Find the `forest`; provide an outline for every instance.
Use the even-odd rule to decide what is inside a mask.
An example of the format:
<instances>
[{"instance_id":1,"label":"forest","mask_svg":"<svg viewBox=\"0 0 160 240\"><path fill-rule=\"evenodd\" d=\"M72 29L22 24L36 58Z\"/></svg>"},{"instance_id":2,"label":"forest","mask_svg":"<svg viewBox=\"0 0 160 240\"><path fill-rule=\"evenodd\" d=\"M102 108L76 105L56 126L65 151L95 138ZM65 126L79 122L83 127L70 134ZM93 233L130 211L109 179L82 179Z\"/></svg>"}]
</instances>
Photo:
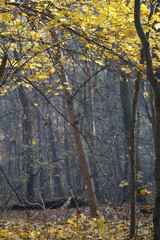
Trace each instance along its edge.
<instances>
[{"instance_id":1,"label":"forest","mask_svg":"<svg viewBox=\"0 0 160 240\"><path fill-rule=\"evenodd\" d=\"M98 0L0 0L0 7L0 185L0 239L28 240L37 239L49 240L54 239L67 239L144 240L160 240L160 50L160 0Z\"/></svg>"}]
</instances>

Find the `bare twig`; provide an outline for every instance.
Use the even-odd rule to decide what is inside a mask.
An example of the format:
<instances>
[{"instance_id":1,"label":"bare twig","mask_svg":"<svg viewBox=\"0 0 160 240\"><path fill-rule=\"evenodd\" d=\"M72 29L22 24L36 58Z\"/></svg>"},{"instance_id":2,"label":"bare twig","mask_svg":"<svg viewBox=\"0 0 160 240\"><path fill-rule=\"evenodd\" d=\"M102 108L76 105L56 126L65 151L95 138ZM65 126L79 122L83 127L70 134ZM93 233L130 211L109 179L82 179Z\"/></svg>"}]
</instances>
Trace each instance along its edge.
<instances>
[{"instance_id":1,"label":"bare twig","mask_svg":"<svg viewBox=\"0 0 160 240\"><path fill-rule=\"evenodd\" d=\"M1 166L0 165L0 169L3 174L4 177L6 181L11 188L15 194L19 202L23 207L28 217L30 217L30 214L29 213L23 204L18 194L15 189L12 185L8 179L6 174Z\"/></svg>"}]
</instances>

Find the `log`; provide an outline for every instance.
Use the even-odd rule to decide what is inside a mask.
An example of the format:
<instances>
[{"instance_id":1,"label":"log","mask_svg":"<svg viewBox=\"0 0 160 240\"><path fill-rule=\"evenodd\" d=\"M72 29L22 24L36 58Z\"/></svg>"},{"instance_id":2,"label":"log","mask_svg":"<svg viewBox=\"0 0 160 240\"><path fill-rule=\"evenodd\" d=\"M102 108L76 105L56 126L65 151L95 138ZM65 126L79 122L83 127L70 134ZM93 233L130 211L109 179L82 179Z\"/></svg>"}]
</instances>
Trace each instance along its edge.
<instances>
[{"instance_id":1,"label":"log","mask_svg":"<svg viewBox=\"0 0 160 240\"><path fill-rule=\"evenodd\" d=\"M30 210L41 210L45 208L46 209L56 209L60 208L65 205L65 208L71 208L84 207L88 206L88 202L81 198L75 199L77 198L69 197L71 198L65 197L63 198L57 198L50 200L44 200L44 203L40 202L34 202L30 203L26 202L23 202L23 204L16 204L12 206L11 205L11 210L25 210L23 209Z\"/></svg>"}]
</instances>

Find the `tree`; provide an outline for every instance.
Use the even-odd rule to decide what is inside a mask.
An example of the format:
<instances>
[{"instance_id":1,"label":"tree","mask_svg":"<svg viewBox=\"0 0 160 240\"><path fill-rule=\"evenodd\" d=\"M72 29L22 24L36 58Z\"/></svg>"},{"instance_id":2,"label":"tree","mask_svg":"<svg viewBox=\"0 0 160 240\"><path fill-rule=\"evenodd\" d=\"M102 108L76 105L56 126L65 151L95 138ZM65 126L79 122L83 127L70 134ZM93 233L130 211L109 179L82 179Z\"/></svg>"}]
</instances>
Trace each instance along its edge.
<instances>
[{"instance_id":1,"label":"tree","mask_svg":"<svg viewBox=\"0 0 160 240\"><path fill-rule=\"evenodd\" d=\"M94 186L93 179L91 175L91 172L88 159L83 146L81 138L80 131L78 131L78 129L75 124L76 120L75 114L74 105L72 98L72 96L67 89L66 85L67 81L65 72L61 61L62 57L62 49L60 48L58 48L57 57L59 63L60 73L60 80L63 87L65 96L67 101L67 107L69 119L69 123L71 124L73 132L75 144L76 146L77 152L79 156L80 164L82 169L84 180L86 186L88 199L92 217L94 217L98 216L98 204L97 200Z\"/></svg>"},{"instance_id":2,"label":"tree","mask_svg":"<svg viewBox=\"0 0 160 240\"><path fill-rule=\"evenodd\" d=\"M34 160L32 146L32 127L31 114L30 109L29 102L25 94L23 86L19 86L19 94L20 98L23 108L23 150L23 161L24 161L26 165L27 179L27 190L26 197L28 201L33 201L34 197Z\"/></svg>"},{"instance_id":3,"label":"tree","mask_svg":"<svg viewBox=\"0 0 160 240\"><path fill-rule=\"evenodd\" d=\"M4 46L10 57L10 70L7 75L6 79L12 80L12 84L17 80L17 72L16 68L24 70L22 76L24 86L32 85L38 89L42 89L41 94L44 90L44 97L49 100L48 93L55 97L61 97L66 98L69 119L64 118L71 124L79 157L84 157L81 161L82 168L87 170L88 180L86 176L84 181L89 181L90 189L94 197L94 189L90 180L91 175L87 161L87 157L83 150L82 134L76 124L76 115L75 106L80 99L79 96L87 85L92 86L90 82L92 80L96 82L94 93L98 95L97 99L101 101L99 105L94 104L104 110L102 101L105 105L109 96L105 92L107 88L101 86L102 82L101 75L97 81L95 81L95 76L105 69L112 72L121 71L128 75L131 81L134 79L135 72L135 68L141 69L140 63L141 47L140 41L137 41L136 29L134 25L133 8L133 0L130 1L122 0L120 5L117 1L63 1L50 1L42 0L39 4L36 0L30 1L22 1L16 2L8 0L6 6L4 1L0 4L2 14L2 19L4 26L1 36L5 42ZM117 128L115 121L113 124L115 116L112 116L114 107L112 103L117 95L119 86L113 76L107 83L114 93L114 98L110 90L110 95L109 102L112 113L108 111L106 115L103 111L96 112L97 116L104 120L106 126L101 128L101 133L96 130L98 136L97 139L101 139L97 145L97 152L104 156L111 154L110 162L103 161L103 166L111 178L117 170L116 164L113 165L113 158L119 163L118 167L125 163L119 160L119 148L114 148L121 144L116 135L120 130L121 122ZM154 92L155 100L155 105L158 106L159 96L159 86L156 80L157 75L151 68L151 62L156 70L155 59L152 62L151 56L145 53L147 66L147 73ZM141 9L143 13L141 19L146 32L151 30L148 24L149 10L147 4L142 4ZM20 41L22 50L19 62L13 62L12 54ZM97 66L98 70L92 75L92 71L88 74L83 70L85 62L92 62L93 65ZM152 48L155 52L158 36L155 30L150 39ZM139 33L142 37L144 49L150 50L141 27ZM77 67L81 77L71 77ZM158 16L155 15L149 24L158 21ZM119 183L119 175L116 175L117 187ZM42 83L44 82L48 87L47 92ZM159 155L156 139L156 154ZM101 142L108 137L108 142L104 141L104 146ZM96 209L96 199L94 198L94 209ZM116 115L117 119L122 116L122 113ZM102 161L100 156L98 159L101 164ZM136 24L138 30L141 25ZM135 19L139 18L136 12ZM160 177L156 175L157 182ZM159 67L159 61L157 57L157 63ZM113 141L110 140L114 134ZM159 166L156 161L156 168ZM117 104L118 108L122 107ZM58 36L56 40L54 36ZM145 69L143 74L145 77ZM97 121L98 125L101 121ZM106 127L107 123L110 127ZM108 150L104 150L106 146ZM98 87L101 87L99 92ZM155 139L159 138L156 135ZM105 78L107 74L105 71ZM87 80L84 76L87 76ZM105 154L102 154L103 150Z\"/></svg>"},{"instance_id":4,"label":"tree","mask_svg":"<svg viewBox=\"0 0 160 240\"><path fill-rule=\"evenodd\" d=\"M142 27L141 21L140 18L140 0L135 0L135 9L134 11L135 25L138 35L142 43L145 58L146 62L147 78L151 85L153 90L154 95L155 113L156 111L155 122L156 127L155 140L154 138L155 144L155 174L156 194L155 203L154 218L153 223L154 221L154 240L159 240L160 238L160 91L159 74L157 77L157 69L153 66L153 62L151 54L151 49L147 38Z\"/></svg>"}]
</instances>

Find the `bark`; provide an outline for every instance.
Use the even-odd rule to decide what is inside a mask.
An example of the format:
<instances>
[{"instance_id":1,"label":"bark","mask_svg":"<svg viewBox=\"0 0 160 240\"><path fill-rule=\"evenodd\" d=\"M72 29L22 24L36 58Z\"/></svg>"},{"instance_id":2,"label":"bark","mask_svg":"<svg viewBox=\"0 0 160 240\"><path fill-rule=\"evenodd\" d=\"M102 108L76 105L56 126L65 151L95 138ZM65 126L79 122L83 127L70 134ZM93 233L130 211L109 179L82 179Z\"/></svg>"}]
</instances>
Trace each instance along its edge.
<instances>
[{"instance_id":1,"label":"bark","mask_svg":"<svg viewBox=\"0 0 160 240\"><path fill-rule=\"evenodd\" d=\"M128 182L129 182L130 170L129 147L130 130L131 120L131 106L130 99L128 82L126 81L126 77L124 72L121 72L122 81L120 83L120 88L122 104L123 112L123 117L125 136L125 148L124 150L125 154L125 158L124 175L123 173L124 179ZM126 202L128 198L127 197L129 193L129 189L126 185L123 189L125 193L123 196L123 201Z\"/></svg>"},{"instance_id":2,"label":"bark","mask_svg":"<svg viewBox=\"0 0 160 240\"><path fill-rule=\"evenodd\" d=\"M46 185L45 182L46 184L45 172L44 165L45 157L45 153L43 143L43 128L42 123L39 112L37 110L37 123L38 139L38 157L40 161L40 187L41 197L44 199L46 199L47 193Z\"/></svg>"},{"instance_id":3,"label":"bark","mask_svg":"<svg viewBox=\"0 0 160 240\"><path fill-rule=\"evenodd\" d=\"M135 87L135 92L133 100L132 109L131 125L130 130L130 157L131 175L131 208L130 227L130 238L134 238L135 237L136 221L136 158L135 149L136 151L135 144L135 129L136 115L138 99L139 90L140 76L140 72L138 72Z\"/></svg>"},{"instance_id":4,"label":"bark","mask_svg":"<svg viewBox=\"0 0 160 240\"><path fill-rule=\"evenodd\" d=\"M54 192L54 196L57 197L62 197L64 195L63 190L60 174L60 169L57 157L55 142L55 137L53 133L49 128L48 131L49 129L48 137L49 135L49 140L51 148L52 157L52 161L54 165L53 172L53 176ZM48 118L48 124L51 128L52 124L52 121L50 115Z\"/></svg>"},{"instance_id":5,"label":"bark","mask_svg":"<svg viewBox=\"0 0 160 240\"><path fill-rule=\"evenodd\" d=\"M73 174L71 166L71 160L69 156L69 141L68 136L70 133L67 127L67 123L64 119L64 145L65 157L64 155L65 159L65 171L67 183L67 195L70 195L70 191L73 189L72 176ZM67 116L67 112L65 107L66 103L66 102L64 98L63 104L64 112L65 116Z\"/></svg>"},{"instance_id":6,"label":"bark","mask_svg":"<svg viewBox=\"0 0 160 240\"><path fill-rule=\"evenodd\" d=\"M84 151L81 140L80 135L76 128L72 127L75 143L78 155L79 155L80 162L82 170L85 183L87 190L89 204L92 216L93 217L97 216L98 205L97 202L94 186L92 176L91 178L91 173L87 157ZM74 108L72 102L68 102L67 105L68 113L70 122L73 124L76 120L75 117Z\"/></svg>"},{"instance_id":7,"label":"bark","mask_svg":"<svg viewBox=\"0 0 160 240\"><path fill-rule=\"evenodd\" d=\"M154 102L154 99L152 87L150 85L150 104L152 116L151 119L153 132L154 140L156 137L156 114ZM154 152L156 148L155 147L155 140L154 143Z\"/></svg>"},{"instance_id":8,"label":"bark","mask_svg":"<svg viewBox=\"0 0 160 240\"><path fill-rule=\"evenodd\" d=\"M23 136L24 152L23 157L24 155L23 161L24 161L26 165L27 179L27 190L26 197L28 201L32 201L34 198L34 164L32 148L32 123L31 119L30 108L28 100L25 94L24 89L22 86L19 86L19 94L20 98L23 108Z\"/></svg>"},{"instance_id":9,"label":"bark","mask_svg":"<svg viewBox=\"0 0 160 240\"><path fill-rule=\"evenodd\" d=\"M87 96L85 97L89 100L88 101L85 106L86 112L86 118L88 114L91 117L87 118L88 127L87 132L92 133L90 134L89 135L90 145L92 149L95 149L96 145L95 141L93 137L93 133L96 134L96 131L94 119L92 116L94 116L94 89L91 81L89 81L88 84L88 86L86 85L88 88L88 93L86 88ZM99 175L97 165L91 155L90 157L90 161L92 174L94 177L93 179L96 193L97 199L100 200L101 198L101 193L99 181ZM90 79L93 74L92 75L92 70L90 62L86 62L86 66L87 76Z\"/></svg>"},{"instance_id":10,"label":"bark","mask_svg":"<svg viewBox=\"0 0 160 240\"><path fill-rule=\"evenodd\" d=\"M1 82L0 87L4 84L3 77L7 63L8 57L9 56L5 53L2 59L2 61L0 67L0 80Z\"/></svg>"},{"instance_id":11,"label":"bark","mask_svg":"<svg viewBox=\"0 0 160 240\"><path fill-rule=\"evenodd\" d=\"M155 206L153 222L154 226L154 240L159 240L160 238L160 84L157 80L154 74L152 60L150 47L146 36L143 31L140 19L140 0L135 0L135 9L134 13L135 21L135 26L139 37L142 43L146 62L147 72L147 78L151 85L153 90L155 109L155 131L154 135L155 145L155 181L156 189Z\"/></svg>"},{"instance_id":12,"label":"bark","mask_svg":"<svg viewBox=\"0 0 160 240\"><path fill-rule=\"evenodd\" d=\"M88 198L89 205L92 217L96 217L98 214L98 205L96 196L95 191L93 180L91 173L91 172L88 159L83 147L81 137L77 127L74 124L76 121L77 120L75 116L76 116L74 108L74 106L72 98L66 87L65 83L67 82L66 76L62 65L61 62L61 50L59 47L59 53L58 51L57 58L59 63L60 79L67 102L67 107L69 119L69 123L70 122L72 127L75 144L79 158L82 171L84 180L86 187Z\"/></svg>"}]
</instances>

